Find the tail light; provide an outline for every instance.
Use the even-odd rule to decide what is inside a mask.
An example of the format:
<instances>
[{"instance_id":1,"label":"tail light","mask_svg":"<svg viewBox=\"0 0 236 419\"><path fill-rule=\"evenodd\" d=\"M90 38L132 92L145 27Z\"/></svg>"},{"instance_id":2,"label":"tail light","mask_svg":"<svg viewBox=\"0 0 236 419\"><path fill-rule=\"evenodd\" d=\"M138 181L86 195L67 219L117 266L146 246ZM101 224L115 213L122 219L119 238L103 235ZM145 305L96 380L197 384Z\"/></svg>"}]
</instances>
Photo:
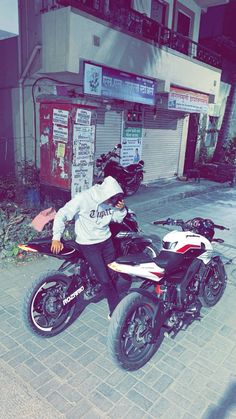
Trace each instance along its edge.
<instances>
[{"instance_id":1,"label":"tail light","mask_svg":"<svg viewBox=\"0 0 236 419\"><path fill-rule=\"evenodd\" d=\"M18 245L18 247L22 250L26 251L27 252L33 252L37 253L38 251L35 249L29 246L22 244Z\"/></svg>"}]
</instances>

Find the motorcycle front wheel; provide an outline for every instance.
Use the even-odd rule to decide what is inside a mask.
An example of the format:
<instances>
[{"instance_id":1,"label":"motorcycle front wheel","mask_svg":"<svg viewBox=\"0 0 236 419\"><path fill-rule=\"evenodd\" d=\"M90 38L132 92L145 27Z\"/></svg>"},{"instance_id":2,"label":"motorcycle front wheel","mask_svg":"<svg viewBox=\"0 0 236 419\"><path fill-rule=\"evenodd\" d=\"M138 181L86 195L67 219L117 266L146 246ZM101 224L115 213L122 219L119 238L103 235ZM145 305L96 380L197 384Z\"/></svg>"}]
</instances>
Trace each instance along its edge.
<instances>
[{"instance_id":1,"label":"motorcycle front wheel","mask_svg":"<svg viewBox=\"0 0 236 419\"><path fill-rule=\"evenodd\" d=\"M219 269L219 265L217 265L211 268L208 276L204 281L201 298L200 296L199 299L201 303L203 307L211 307L215 305L220 299L223 295L226 285L226 275Z\"/></svg>"},{"instance_id":2,"label":"motorcycle front wheel","mask_svg":"<svg viewBox=\"0 0 236 419\"><path fill-rule=\"evenodd\" d=\"M158 347L158 343L150 343L152 339L151 330L155 308L154 303L147 298L138 293L133 292L122 299L114 311L112 315L108 331L108 335L107 344L110 355L117 366L126 370L132 371L140 368L146 364L154 354Z\"/></svg>"},{"instance_id":3,"label":"motorcycle front wheel","mask_svg":"<svg viewBox=\"0 0 236 419\"><path fill-rule=\"evenodd\" d=\"M124 186L124 191L126 196L130 196L137 192L141 184L143 178L142 174L137 174L133 176L132 179L127 182L126 183Z\"/></svg>"},{"instance_id":4,"label":"motorcycle front wheel","mask_svg":"<svg viewBox=\"0 0 236 419\"><path fill-rule=\"evenodd\" d=\"M70 323L75 309L75 305L68 309L63 304L63 300L66 296L66 292L72 279L58 271L50 271L38 278L27 292L24 299L23 306L23 318L25 326L32 332L43 337L52 337L63 331Z\"/></svg>"}]
</instances>

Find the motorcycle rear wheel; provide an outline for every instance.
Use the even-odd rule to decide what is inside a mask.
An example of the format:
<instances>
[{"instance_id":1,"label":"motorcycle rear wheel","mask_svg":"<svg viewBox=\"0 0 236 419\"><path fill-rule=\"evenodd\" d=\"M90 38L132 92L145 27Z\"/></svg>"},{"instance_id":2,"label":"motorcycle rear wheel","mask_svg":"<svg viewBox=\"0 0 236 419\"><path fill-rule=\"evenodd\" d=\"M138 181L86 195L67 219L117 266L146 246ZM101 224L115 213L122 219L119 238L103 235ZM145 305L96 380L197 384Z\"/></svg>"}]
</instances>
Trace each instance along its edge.
<instances>
[{"instance_id":1,"label":"motorcycle rear wheel","mask_svg":"<svg viewBox=\"0 0 236 419\"><path fill-rule=\"evenodd\" d=\"M202 294L199 298L200 301L203 307L211 307L215 305L220 299L223 295L226 285L226 276L222 275L218 267L214 268L212 268L211 273L205 281L203 285Z\"/></svg>"},{"instance_id":2,"label":"motorcycle rear wheel","mask_svg":"<svg viewBox=\"0 0 236 419\"><path fill-rule=\"evenodd\" d=\"M112 314L111 321L109 326L107 343L109 352L111 357L117 366L120 368L131 371L139 369L147 363L157 350L158 346L158 343L150 343L151 339L151 326L153 322L154 310L154 302L138 293L133 292L122 299Z\"/></svg>"},{"instance_id":3,"label":"motorcycle rear wheel","mask_svg":"<svg viewBox=\"0 0 236 419\"><path fill-rule=\"evenodd\" d=\"M52 337L63 331L70 323L75 309L75 305L68 309L63 306L63 300L65 297L67 288L70 285L71 279L67 276L58 271L50 271L36 279L26 294L23 303L23 320L26 327L33 333L42 337Z\"/></svg>"}]
</instances>

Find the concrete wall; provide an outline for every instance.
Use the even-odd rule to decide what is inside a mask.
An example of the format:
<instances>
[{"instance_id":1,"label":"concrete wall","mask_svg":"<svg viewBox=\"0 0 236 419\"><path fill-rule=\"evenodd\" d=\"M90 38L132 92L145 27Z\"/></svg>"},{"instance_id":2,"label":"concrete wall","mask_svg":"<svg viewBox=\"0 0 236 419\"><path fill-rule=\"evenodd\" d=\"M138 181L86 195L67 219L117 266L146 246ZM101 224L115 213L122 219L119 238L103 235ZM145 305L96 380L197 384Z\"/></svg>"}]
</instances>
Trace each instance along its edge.
<instances>
[{"instance_id":1,"label":"concrete wall","mask_svg":"<svg viewBox=\"0 0 236 419\"><path fill-rule=\"evenodd\" d=\"M14 146L16 135L14 131L14 115L12 97L12 91L17 86L18 74L18 63L17 59L18 43L18 37L14 37L0 41L0 54L1 58L0 73L0 92L1 90L0 99L0 175L4 175L9 173L14 172L15 151Z\"/></svg>"},{"instance_id":2,"label":"concrete wall","mask_svg":"<svg viewBox=\"0 0 236 419\"><path fill-rule=\"evenodd\" d=\"M170 83L179 85L188 89L194 89L199 91L217 96L220 82L220 71L190 58L184 55L164 47L160 48L152 44L123 33L97 21L87 19L86 17L75 12L71 12L70 8L66 8L48 13L42 16L43 42L43 71L47 73L54 72L64 72L79 73L81 60L91 60L96 63L126 71L166 81L167 89ZM100 46L95 46L93 42L93 36L97 36L100 40Z\"/></svg>"}]
</instances>

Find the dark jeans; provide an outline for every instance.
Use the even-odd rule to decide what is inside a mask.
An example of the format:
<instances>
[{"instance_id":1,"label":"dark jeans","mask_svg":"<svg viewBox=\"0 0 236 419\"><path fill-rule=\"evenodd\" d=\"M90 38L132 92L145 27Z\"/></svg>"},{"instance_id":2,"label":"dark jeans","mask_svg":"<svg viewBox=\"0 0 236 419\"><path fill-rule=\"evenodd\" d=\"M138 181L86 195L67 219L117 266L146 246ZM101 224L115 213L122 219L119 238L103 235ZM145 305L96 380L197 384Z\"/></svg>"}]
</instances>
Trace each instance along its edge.
<instances>
[{"instance_id":1,"label":"dark jeans","mask_svg":"<svg viewBox=\"0 0 236 419\"><path fill-rule=\"evenodd\" d=\"M105 241L100 243L89 245L79 245L86 259L93 270L98 280L102 285L105 297L106 297L108 302L110 313L112 313L119 301L119 296L112 278L111 272L107 266L107 264L115 260L115 251L113 243L111 237Z\"/></svg>"}]
</instances>

